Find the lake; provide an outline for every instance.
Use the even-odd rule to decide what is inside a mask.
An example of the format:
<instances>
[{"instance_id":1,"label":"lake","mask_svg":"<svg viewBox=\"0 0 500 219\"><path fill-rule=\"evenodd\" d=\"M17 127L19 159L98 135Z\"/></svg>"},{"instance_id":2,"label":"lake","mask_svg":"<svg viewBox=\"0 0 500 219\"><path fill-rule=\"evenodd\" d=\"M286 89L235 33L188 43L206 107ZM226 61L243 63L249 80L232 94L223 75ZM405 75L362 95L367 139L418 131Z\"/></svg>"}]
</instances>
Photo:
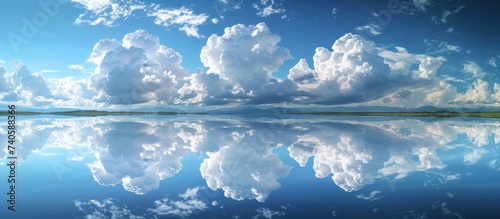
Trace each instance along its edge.
<instances>
[{"instance_id":1,"label":"lake","mask_svg":"<svg viewBox=\"0 0 500 219\"><path fill-rule=\"evenodd\" d=\"M18 116L17 127L16 212L7 211L8 203L3 201L1 213L18 218L266 218L492 218L500 214L500 158L499 153L500 133L500 120L475 118L373 117L311 116L299 115L280 116L234 115L130 116L76 117L46 116ZM4 149L0 153L3 199L7 199L8 156ZM0 125L0 138L7 140L7 123L3 119Z\"/></svg>"}]
</instances>

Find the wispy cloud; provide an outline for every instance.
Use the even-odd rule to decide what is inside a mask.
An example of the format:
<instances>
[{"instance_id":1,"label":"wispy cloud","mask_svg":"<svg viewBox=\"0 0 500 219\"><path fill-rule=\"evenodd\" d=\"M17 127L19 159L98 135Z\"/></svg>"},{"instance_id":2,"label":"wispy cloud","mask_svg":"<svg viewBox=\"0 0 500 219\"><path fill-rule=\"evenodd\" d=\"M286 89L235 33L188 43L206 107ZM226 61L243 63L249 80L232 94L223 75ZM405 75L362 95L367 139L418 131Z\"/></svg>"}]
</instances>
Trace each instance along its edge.
<instances>
[{"instance_id":1,"label":"wispy cloud","mask_svg":"<svg viewBox=\"0 0 500 219\"><path fill-rule=\"evenodd\" d=\"M494 57L490 57L488 60L488 64L492 66L493 67L497 68L497 59Z\"/></svg>"},{"instance_id":2,"label":"wispy cloud","mask_svg":"<svg viewBox=\"0 0 500 219\"><path fill-rule=\"evenodd\" d=\"M431 0L412 0L412 2L414 6L415 7L420 10L425 12L426 11L426 7L430 6L431 4Z\"/></svg>"},{"instance_id":3,"label":"wispy cloud","mask_svg":"<svg viewBox=\"0 0 500 219\"><path fill-rule=\"evenodd\" d=\"M365 200L372 201L380 200L382 198L381 193L383 192L379 191L372 191L370 194L366 195L357 195L356 197L359 199Z\"/></svg>"},{"instance_id":4,"label":"wispy cloud","mask_svg":"<svg viewBox=\"0 0 500 219\"><path fill-rule=\"evenodd\" d=\"M259 3L253 3L252 6L254 8L258 11L257 14L260 17L267 17L272 15L275 14L285 13L287 11L283 8L282 8L280 4L275 4L275 0L260 0Z\"/></svg>"},{"instance_id":5,"label":"wispy cloud","mask_svg":"<svg viewBox=\"0 0 500 219\"><path fill-rule=\"evenodd\" d=\"M476 63L472 61L468 61L464 64L463 65L463 69L462 71L469 74L474 78L483 78L487 75L486 74L480 66Z\"/></svg>"},{"instance_id":6,"label":"wispy cloud","mask_svg":"<svg viewBox=\"0 0 500 219\"><path fill-rule=\"evenodd\" d=\"M109 27L111 27L119 25L119 20L125 20L131 16L134 12L141 12L146 14L147 16L155 18L154 23L167 28L172 26L176 27L187 35L198 38L204 37L198 33L198 26L203 24L208 20L208 15L204 14L197 14L191 9L185 7L175 8L163 8L158 4L148 4L139 0L106 0L102 1L98 0L70 0L78 6L83 7L86 11L78 16L74 23L77 25L103 25Z\"/></svg>"},{"instance_id":7,"label":"wispy cloud","mask_svg":"<svg viewBox=\"0 0 500 219\"><path fill-rule=\"evenodd\" d=\"M378 35L382 34L381 29L382 31L382 27L380 25L373 23L357 27L355 30L363 32L367 32L372 34L373 35Z\"/></svg>"},{"instance_id":8,"label":"wispy cloud","mask_svg":"<svg viewBox=\"0 0 500 219\"><path fill-rule=\"evenodd\" d=\"M191 36L198 38L203 38L203 35L198 34L198 26L203 24L208 20L208 15L204 14L195 14L194 11L185 7L164 9L160 8L159 5L156 5L153 10L148 13L148 16L155 18L154 23L163 27L178 26L180 31L186 32L186 35Z\"/></svg>"},{"instance_id":9,"label":"wispy cloud","mask_svg":"<svg viewBox=\"0 0 500 219\"><path fill-rule=\"evenodd\" d=\"M146 217L132 213L130 209L125 206L120 206L117 204L118 200L114 199L107 199L100 201L92 199L93 200L85 201L77 200L73 202L78 209L78 210L85 213L85 218L93 219L102 218L122 218L141 219L145 219Z\"/></svg>"},{"instance_id":10,"label":"wispy cloud","mask_svg":"<svg viewBox=\"0 0 500 219\"><path fill-rule=\"evenodd\" d=\"M109 27L116 26L118 25L117 20L122 19L127 19L135 11L146 10L146 5L140 1L134 0L124 1L126 0L70 0L83 8L87 11L84 13L80 14L74 23L77 25L103 25Z\"/></svg>"},{"instance_id":11,"label":"wispy cloud","mask_svg":"<svg viewBox=\"0 0 500 219\"><path fill-rule=\"evenodd\" d=\"M68 66L69 69L80 70L84 70L84 67L81 65L73 64Z\"/></svg>"},{"instance_id":12,"label":"wispy cloud","mask_svg":"<svg viewBox=\"0 0 500 219\"><path fill-rule=\"evenodd\" d=\"M443 23L447 23L448 20L447 19L451 16L458 13L463 9L465 8L465 6L461 6L456 9L452 11L448 10L444 10L442 15L441 18L441 22Z\"/></svg>"},{"instance_id":13,"label":"wispy cloud","mask_svg":"<svg viewBox=\"0 0 500 219\"><path fill-rule=\"evenodd\" d=\"M156 207L152 209L148 209L148 211L153 213L159 216L170 216L187 217L191 216L196 213L203 211L207 209L207 205L203 201L198 198L198 192L200 188L196 187L191 189L187 189L185 193L179 195L180 199L172 200L167 198L160 200L155 201L154 204Z\"/></svg>"},{"instance_id":14,"label":"wispy cloud","mask_svg":"<svg viewBox=\"0 0 500 219\"><path fill-rule=\"evenodd\" d=\"M46 70L42 70L35 72L35 74L48 73L58 73L62 72L58 70L44 69Z\"/></svg>"},{"instance_id":15,"label":"wispy cloud","mask_svg":"<svg viewBox=\"0 0 500 219\"><path fill-rule=\"evenodd\" d=\"M283 216L286 214L284 212L280 211L274 211L267 208L260 208L256 210L258 214L251 218L253 219L257 219L263 217L269 219L273 219L271 218Z\"/></svg>"}]
</instances>

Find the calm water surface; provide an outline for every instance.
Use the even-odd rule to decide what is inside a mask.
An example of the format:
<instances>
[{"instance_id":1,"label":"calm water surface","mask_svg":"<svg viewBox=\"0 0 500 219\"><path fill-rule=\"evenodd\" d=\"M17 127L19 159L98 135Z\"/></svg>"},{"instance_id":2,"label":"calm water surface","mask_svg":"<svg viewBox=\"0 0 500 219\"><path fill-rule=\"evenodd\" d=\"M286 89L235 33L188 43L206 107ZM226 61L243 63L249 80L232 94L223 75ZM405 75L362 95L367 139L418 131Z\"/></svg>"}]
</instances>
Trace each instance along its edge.
<instances>
[{"instance_id":1,"label":"calm water surface","mask_svg":"<svg viewBox=\"0 0 500 219\"><path fill-rule=\"evenodd\" d=\"M16 212L7 211L7 202L2 201L1 218L493 218L500 214L500 158L499 154L500 134L500 119L422 119L406 117L301 117L279 118L274 117L214 116L61 117L57 116L39 117L24 116L18 120L17 148L18 152ZM7 200L7 153L0 150L2 200ZM0 139L7 139L6 124L3 120L0 126Z\"/></svg>"}]
</instances>

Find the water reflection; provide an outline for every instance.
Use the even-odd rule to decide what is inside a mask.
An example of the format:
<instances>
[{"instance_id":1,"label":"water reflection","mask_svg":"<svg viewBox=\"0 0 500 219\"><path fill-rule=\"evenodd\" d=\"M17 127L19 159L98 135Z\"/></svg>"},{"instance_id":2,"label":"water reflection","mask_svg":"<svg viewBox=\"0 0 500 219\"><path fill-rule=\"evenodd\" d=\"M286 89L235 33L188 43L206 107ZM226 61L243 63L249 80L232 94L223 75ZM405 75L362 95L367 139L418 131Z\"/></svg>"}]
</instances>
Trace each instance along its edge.
<instances>
[{"instance_id":1,"label":"water reflection","mask_svg":"<svg viewBox=\"0 0 500 219\"><path fill-rule=\"evenodd\" d=\"M19 121L18 144L20 161L29 160L31 156L57 150L75 150L83 147L89 152L70 157L72 161L85 163L95 182L103 186L115 186L121 184L126 191L139 195L145 195L159 188L162 181L175 177L183 168L183 158L194 153L200 161L198 174L204 179L209 189L223 191L225 197L235 200L253 200L264 202L285 183L294 168L313 170L316 178L332 177L332 184L347 192L354 192L381 181L396 181L405 179L413 173L427 173L422 183L426 185L434 185L460 180L471 173L462 171L459 167L481 163L496 173L500 168L497 145L500 141L500 123L496 120L472 119L425 119L403 118L389 119L359 118L354 119L320 117L303 119L297 118L271 121L267 119L223 118L202 116L189 118L163 117L44 118ZM355 195L361 200L381 200L382 191L374 190ZM5 135L5 125L1 125L0 134ZM80 206L93 204L80 200ZM164 207L166 201L160 201L155 204ZM284 156L288 156L294 163L286 162ZM437 208L447 208L441 202Z\"/></svg>"}]
</instances>

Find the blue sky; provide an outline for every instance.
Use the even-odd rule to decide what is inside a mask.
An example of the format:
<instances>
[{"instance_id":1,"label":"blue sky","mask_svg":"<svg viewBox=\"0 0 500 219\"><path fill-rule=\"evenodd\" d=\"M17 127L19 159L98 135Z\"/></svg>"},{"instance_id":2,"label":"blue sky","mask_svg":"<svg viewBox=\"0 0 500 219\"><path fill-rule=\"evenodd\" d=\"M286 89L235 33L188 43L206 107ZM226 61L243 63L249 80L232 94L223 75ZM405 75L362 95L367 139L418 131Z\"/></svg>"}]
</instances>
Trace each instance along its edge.
<instances>
[{"instance_id":1,"label":"blue sky","mask_svg":"<svg viewBox=\"0 0 500 219\"><path fill-rule=\"evenodd\" d=\"M499 20L498 7L486 1L417 0L399 1L305 1L270 0L251 1L243 0L169 1L117 0L47 0L33 1L23 0L3 4L1 17L9 21L2 25L1 33L5 38L0 43L0 75L0 102L36 107L70 107L91 108L95 107L169 105L225 106L266 104L271 105L321 106L343 105L392 106L409 108L427 106L449 107L498 106L500 102L500 80L497 75L500 62L500 30L495 22Z\"/></svg>"}]
</instances>

